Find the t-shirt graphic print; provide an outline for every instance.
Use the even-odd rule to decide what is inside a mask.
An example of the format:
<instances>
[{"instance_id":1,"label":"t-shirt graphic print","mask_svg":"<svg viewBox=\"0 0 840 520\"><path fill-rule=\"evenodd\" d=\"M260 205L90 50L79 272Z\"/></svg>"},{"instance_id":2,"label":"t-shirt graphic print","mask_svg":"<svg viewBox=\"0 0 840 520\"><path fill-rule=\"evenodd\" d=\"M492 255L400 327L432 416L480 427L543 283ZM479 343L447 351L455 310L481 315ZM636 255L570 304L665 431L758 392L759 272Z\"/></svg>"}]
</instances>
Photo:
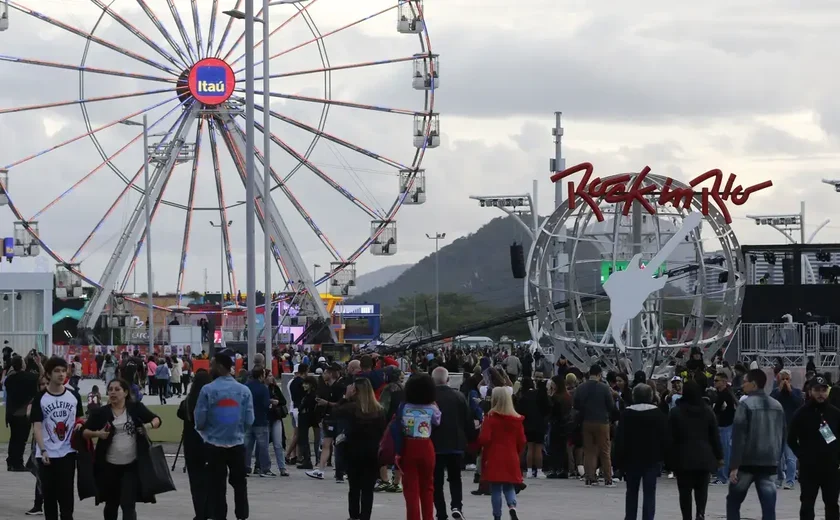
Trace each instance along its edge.
<instances>
[{"instance_id":1,"label":"t-shirt graphic print","mask_svg":"<svg viewBox=\"0 0 840 520\"><path fill-rule=\"evenodd\" d=\"M83 416L83 406L81 398L77 392L64 388L63 393L55 395L46 390L40 394L33 403L30 419L32 423L41 423L42 433L45 449L49 458L59 458L76 451L71 447L71 438L76 419ZM36 459L41 457L41 448L36 446Z\"/></svg>"}]
</instances>

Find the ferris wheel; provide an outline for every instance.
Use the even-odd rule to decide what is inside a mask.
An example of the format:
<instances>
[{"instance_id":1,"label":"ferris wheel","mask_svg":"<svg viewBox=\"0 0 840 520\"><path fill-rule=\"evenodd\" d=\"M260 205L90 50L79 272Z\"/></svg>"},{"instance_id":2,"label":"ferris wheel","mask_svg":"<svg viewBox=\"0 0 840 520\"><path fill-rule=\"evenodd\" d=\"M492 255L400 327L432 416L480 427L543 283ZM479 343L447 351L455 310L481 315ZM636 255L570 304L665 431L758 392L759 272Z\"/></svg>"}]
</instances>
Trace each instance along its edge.
<instances>
[{"instance_id":1,"label":"ferris wheel","mask_svg":"<svg viewBox=\"0 0 840 520\"><path fill-rule=\"evenodd\" d=\"M199 236L211 236L219 254L222 292L239 293L234 261L243 233L231 223L244 206L247 153L255 154L257 219L271 234L273 258L285 283L283 293L318 295L317 285L326 283L333 295L348 296L355 286L355 262L366 250L379 257L397 253L397 213L403 204L416 205L426 201L425 151L440 144L439 116L434 109L435 90L439 87L439 62L431 47L422 0L371 0L363 2L336 0L279 0L255 16L271 30L267 43L257 34L255 49L246 49L241 0L8 0L9 30L1 34L5 41L14 36L16 25L23 26L19 56L0 55L0 76L25 84L12 104L0 93L0 127L7 136L0 140L0 206L7 205L15 215L14 256L38 256L43 251L56 261L59 295L80 296L83 281L96 289L78 327L93 328L112 294L128 298L139 258L148 234L154 239L156 287L175 287L179 301L190 274L208 267L187 259ZM262 77L263 61L256 60L257 99L268 89L272 106L254 105L258 114L270 111L272 130L255 123L258 136L271 135L272 163L266 166L262 146L246 149L244 107L245 54L270 45L270 76ZM329 317L319 296L307 301L321 317ZM331 262L321 275L309 267L327 256ZM47 141L25 138L28 128L42 131ZM264 174L271 175L272 194L262 190ZM206 220L221 222L212 236ZM147 197L149 202L151 229L145 219Z\"/></svg>"}]
</instances>

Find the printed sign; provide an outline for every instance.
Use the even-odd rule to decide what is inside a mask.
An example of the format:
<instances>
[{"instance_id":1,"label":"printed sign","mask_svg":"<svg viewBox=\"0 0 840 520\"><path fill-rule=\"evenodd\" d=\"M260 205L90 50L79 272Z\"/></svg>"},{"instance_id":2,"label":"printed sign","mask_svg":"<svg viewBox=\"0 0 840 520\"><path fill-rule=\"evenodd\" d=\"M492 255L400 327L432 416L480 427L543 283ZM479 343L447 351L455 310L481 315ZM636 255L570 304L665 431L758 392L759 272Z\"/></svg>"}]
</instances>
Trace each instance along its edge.
<instances>
[{"instance_id":1,"label":"printed sign","mask_svg":"<svg viewBox=\"0 0 840 520\"><path fill-rule=\"evenodd\" d=\"M198 101L206 105L215 106L222 104L230 98L235 88L235 79L233 70L225 61L215 58L207 58L197 62L191 69L188 84L191 95Z\"/></svg>"}]
</instances>

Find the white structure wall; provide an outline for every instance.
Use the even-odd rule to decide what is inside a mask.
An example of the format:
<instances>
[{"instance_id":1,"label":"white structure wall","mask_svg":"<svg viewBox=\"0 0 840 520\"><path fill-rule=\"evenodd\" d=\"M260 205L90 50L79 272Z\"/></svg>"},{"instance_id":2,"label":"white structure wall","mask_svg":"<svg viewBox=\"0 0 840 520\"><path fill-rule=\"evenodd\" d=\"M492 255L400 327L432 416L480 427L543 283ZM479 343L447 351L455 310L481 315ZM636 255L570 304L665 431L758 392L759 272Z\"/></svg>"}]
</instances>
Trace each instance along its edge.
<instances>
[{"instance_id":1,"label":"white structure wall","mask_svg":"<svg viewBox=\"0 0 840 520\"><path fill-rule=\"evenodd\" d=\"M0 345L11 347L17 354L24 355L34 348L48 356L52 354L52 327L54 275L50 273L11 273L0 273Z\"/></svg>"}]
</instances>

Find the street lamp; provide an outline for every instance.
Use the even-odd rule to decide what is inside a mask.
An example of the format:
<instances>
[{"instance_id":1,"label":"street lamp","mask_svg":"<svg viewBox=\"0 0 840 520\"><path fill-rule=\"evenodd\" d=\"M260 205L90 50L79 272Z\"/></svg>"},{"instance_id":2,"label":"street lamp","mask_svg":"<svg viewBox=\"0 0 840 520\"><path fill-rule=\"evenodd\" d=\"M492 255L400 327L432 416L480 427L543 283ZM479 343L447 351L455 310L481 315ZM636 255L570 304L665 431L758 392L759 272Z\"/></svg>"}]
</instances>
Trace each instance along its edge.
<instances>
[{"instance_id":1,"label":"street lamp","mask_svg":"<svg viewBox=\"0 0 840 520\"><path fill-rule=\"evenodd\" d=\"M141 123L127 119L119 122L127 126L139 126L143 128L144 172L144 180L145 184L144 193L144 198L146 229L146 244L147 270L147 290L149 334L149 352L154 353L153 286L152 255L151 238L151 211L149 169L150 160L148 138L148 126L147 117L145 114Z\"/></svg>"},{"instance_id":2,"label":"street lamp","mask_svg":"<svg viewBox=\"0 0 840 520\"><path fill-rule=\"evenodd\" d=\"M435 240L435 287L436 317L435 326L436 332L440 332L439 319L440 314L439 303L439 241L445 239L446 233L437 232L433 235L426 233L426 237L431 240Z\"/></svg>"},{"instance_id":3,"label":"street lamp","mask_svg":"<svg viewBox=\"0 0 840 520\"><path fill-rule=\"evenodd\" d=\"M318 264L317 264L313 264L313 282L317 280L317 270L322 266Z\"/></svg>"}]
</instances>

